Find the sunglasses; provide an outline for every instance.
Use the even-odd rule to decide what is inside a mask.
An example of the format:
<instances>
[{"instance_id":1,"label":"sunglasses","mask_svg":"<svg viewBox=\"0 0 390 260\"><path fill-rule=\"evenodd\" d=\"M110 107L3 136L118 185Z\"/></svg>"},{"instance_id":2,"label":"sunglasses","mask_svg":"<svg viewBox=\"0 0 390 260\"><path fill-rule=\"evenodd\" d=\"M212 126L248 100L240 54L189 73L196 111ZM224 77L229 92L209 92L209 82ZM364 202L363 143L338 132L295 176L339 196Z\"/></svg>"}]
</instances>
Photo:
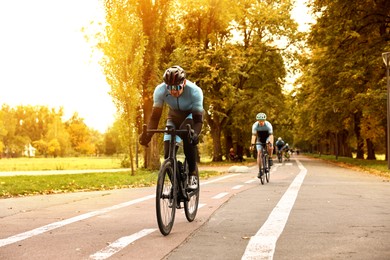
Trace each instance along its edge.
<instances>
[{"instance_id":1,"label":"sunglasses","mask_svg":"<svg viewBox=\"0 0 390 260\"><path fill-rule=\"evenodd\" d=\"M174 90L175 91L179 91L183 88L183 84L179 84L181 85L175 85L171 86L167 85L167 89L170 91Z\"/></svg>"}]
</instances>

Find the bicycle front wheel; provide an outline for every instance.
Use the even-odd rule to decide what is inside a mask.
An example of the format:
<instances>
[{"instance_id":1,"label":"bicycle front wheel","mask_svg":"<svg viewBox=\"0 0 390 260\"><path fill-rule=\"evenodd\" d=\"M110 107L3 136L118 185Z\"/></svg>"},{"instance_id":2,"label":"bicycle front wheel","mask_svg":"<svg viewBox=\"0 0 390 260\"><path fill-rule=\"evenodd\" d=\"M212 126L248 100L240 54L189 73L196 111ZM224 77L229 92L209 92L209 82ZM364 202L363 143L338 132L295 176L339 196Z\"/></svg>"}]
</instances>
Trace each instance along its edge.
<instances>
[{"instance_id":1,"label":"bicycle front wheel","mask_svg":"<svg viewBox=\"0 0 390 260\"><path fill-rule=\"evenodd\" d=\"M264 150L261 158L262 162L262 166L261 170L263 174L260 177L261 184L264 185L265 182L266 168L267 170L266 165L266 156L264 154Z\"/></svg>"},{"instance_id":2,"label":"bicycle front wheel","mask_svg":"<svg viewBox=\"0 0 390 260\"><path fill-rule=\"evenodd\" d=\"M264 172L265 178L268 184L270 177L270 168L269 161L269 157L267 154L265 157L265 164L264 169L265 167L265 174Z\"/></svg>"},{"instance_id":3,"label":"bicycle front wheel","mask_svg":"<svg viewBox=\"0 0 390 260\"><path fill-rule=\"evenodd\" d=\"M173 166L172 161L166 160L161 167L158 177L158 180L156 190L156 215L159 228L160 232L165 236L170 233L174 223L176 209L177 193L175 192L174 177L174 170Z\"/></svg>"},{"instance_id":4,"label":"bicycle front wheel","mask_svg":"<svg viewBox=\"0 0 390 260\"><path fill-rule=\"evenodd\" d=\"M198 168L196 168L196 174L198 186L199 187L195 190L187 190L187 198L189 198L184 201L184 207L185 215L188 221L191 222L195 219L197 213L199 200L200 187L199 178ZM188 169L188 165L186 160L185 163L185 169Z\"/></svg>"}]
</instances>

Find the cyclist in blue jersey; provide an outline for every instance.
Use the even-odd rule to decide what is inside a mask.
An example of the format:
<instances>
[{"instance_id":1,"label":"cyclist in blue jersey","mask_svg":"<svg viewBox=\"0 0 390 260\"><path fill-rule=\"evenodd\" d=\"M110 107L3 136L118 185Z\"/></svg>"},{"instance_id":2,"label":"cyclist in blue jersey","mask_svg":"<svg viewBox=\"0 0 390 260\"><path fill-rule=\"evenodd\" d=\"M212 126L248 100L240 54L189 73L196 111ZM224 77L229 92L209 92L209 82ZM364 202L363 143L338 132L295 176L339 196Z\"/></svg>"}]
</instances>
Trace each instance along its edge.
<instances>
[{"instance_id":1,"label":"cyclist in blue jersey","mask_svg":"<svg viewBox=\"0 0 390 260\"><path fill-rule=\"evenodd\" d=\"M279 136L275 144L275 145L277 149L277 152L281 151L280 152L283 157L283 148L285 145L285 144L284 140L280 137Z\"/></svg>"},{"instance_id":2,"label":"cyclist in blue jersey","mask_svg":"<svg viewBox=\"0 0 390 260\"><path fill-rule=\"evenodd\" d=\"M253 150L253 148L256 144L257 154L257 163L259 167L259 172L257 177L260 178L264 173L260 170L262 166L261 153L261 143L267 143L267 148L269 155L269 165L272 166L273 164L272 156L273 152L273 143L274 141L272 124L268 121L265 121L267 117L265 113L258 113L256 116L256 122L252 125L252 129L251 150Z\"/></svg>"},{"instance_id":3,"label":"cyclist in blue jersey","mask_svg":"<svg viewBox=\"0 0 390 260\"><path fill-rule=\"evenodd\" d=\"M186 79L186 72L179 66L172 66L166 70L163 76L164 82L158 85L155 89L153 97L154 102L151 116L148 125L147 129L156 129L158 125L162 112L164 103L168 105L169 108L167 120L167 125L173 125L178 129L186 129L186 125L190 124L194 131L190 141L184 134L180 136L183 141L184 152L188 162L189 170L189 189L197 189L198 185L196 177L196 146L199 141L199 137L203 124L203 91L196 84ZM139 140L141 145L147 145L150 141L153 135L152 133L142 133ZM164 158L168 158L170 135L164 135Z\"/></svg>"}]
</instances>

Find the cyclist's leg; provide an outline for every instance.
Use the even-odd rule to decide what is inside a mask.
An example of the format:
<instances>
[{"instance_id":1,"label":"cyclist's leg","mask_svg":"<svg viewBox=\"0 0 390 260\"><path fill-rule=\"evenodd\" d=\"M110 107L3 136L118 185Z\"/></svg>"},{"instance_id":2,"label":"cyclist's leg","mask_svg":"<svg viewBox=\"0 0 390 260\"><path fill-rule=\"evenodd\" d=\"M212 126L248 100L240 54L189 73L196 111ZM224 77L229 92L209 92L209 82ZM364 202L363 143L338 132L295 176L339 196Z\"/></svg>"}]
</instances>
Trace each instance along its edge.
<instances>
[{"instance_id":1,"label":"cyclist's leg","mask_svg":"<svg viewBox=\"0 0 390 260\"><path fill-rule=\"evenodd\" d=\"M183 142L184 153L188 163L189 173L189 183L188 187L191 189L197 189L198 181L197 177L198 179L196 168L196 162L197 150L195 145L191 144L189 139L187 138L187 134L182 134L180 137L182 138ZM186 125L189 124L193 127L193 122L192 117L190 114L180 125L180 129L186 129Z\"/></svg>"},{"instance_id":2,"label":"cyclist's leg","mask_svg":"<svg viewBox=\"0 0 390 260\"><path fill-rule=\"evenodd\" d=\"M271 143L269 143L269 136L267 139L267 148L269 159L269 166L272 166L273 164L273 158L272 160L273 152L273 146L274 148L273 143L271 147Z\"/></svg>"},{"instance_id":3,"label":"cyclist's leg","mask_svg":"<svg viewBox=\"0 0 390 260\"><path fill-rule=\"evenodd\" d=\"M171 135L165 133L163 139L164 137L164 159L167 159L169 155L169 144L170 146ZM168 118L166 122L166 126L171 126L176 128L176 126L174 122L171 118ZM176 147L176 151L174 152L177 152L178 147ZM177 141L178 141L177 137L176 140Z\"/></svg>"}]
</instances>

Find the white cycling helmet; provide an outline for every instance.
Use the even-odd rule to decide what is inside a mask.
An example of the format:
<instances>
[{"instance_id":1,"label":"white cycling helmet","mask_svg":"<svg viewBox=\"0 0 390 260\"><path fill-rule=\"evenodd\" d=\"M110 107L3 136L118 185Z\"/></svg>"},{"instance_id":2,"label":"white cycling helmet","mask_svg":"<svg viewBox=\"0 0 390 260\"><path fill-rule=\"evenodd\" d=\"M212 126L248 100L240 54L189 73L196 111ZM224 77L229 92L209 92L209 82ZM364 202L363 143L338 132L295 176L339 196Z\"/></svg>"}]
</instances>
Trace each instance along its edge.
<instances>
[{"instance_id":1,"label":"white cycling helmet","mask_svg":"<svg viewBox=\"0 0 390 260\"><path fill-rule=\"evenodd\" d=\"M282 140L282 138L280 137L278 137L278 141Z\"/></svg>"},{"instance_id":2,"label":"white cycling helmet","mask_svg":"<svg viewBox=\"0 0 390 260\"><path fill-rule=\"evenodd\" d=\"M258 113L256 116L256 120L266 120L266 114L264 113Z\"/></svg>"}]
</instances>

